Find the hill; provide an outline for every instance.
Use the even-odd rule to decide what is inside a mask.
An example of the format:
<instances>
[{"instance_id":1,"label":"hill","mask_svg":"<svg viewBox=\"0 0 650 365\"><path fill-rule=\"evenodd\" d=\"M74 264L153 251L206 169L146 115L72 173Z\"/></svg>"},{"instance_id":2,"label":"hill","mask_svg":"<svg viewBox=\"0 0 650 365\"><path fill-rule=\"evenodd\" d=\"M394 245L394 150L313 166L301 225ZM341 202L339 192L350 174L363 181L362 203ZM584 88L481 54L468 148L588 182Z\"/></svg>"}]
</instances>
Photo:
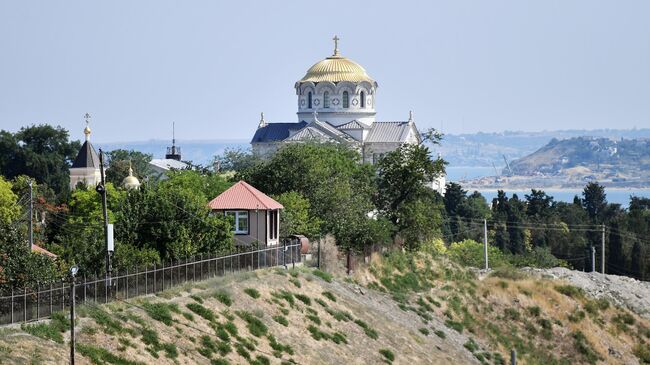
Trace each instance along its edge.
<instances>
[{"instance_id":1,"label":"hill","mask_svg":"<svg viewBox=\"0 0 650 365\"><path fill-rule=\"evenodd\" d=\"M498 270L488 275L459 267L445 259L433 259L427 255L395 253L382 259L375 257L370 267L357 272L354 277L340 280L320 271L303 268L287 271L280 269L260 270L174 288L161 294L103 305L82 307L79 311L78 358L80 364L242 364L338 364L342 363L365 364L505 364L510 348L517 348L521 364L633 364L649 360L650 320L603 299L595 299L581 289L560 281L532 276L513 270ZM58 314L50 323L33 324L0 331L0 357L6 364L40 363L58 364L67 362L65 318Z\"/></svg>"}]
</instances>

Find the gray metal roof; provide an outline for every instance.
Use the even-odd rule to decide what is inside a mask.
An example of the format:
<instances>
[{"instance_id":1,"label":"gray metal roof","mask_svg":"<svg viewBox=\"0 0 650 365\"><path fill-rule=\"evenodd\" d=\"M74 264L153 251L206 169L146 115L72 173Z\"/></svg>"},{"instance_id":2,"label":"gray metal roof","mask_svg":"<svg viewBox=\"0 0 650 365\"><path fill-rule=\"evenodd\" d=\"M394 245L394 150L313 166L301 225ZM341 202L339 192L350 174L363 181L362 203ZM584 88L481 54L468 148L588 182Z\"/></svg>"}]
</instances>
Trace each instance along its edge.
<instances>
[{"instance_id":1,"label":"gray metal roof","mask_svg":"<svg viewBox=\"0 0 650 365\"><path fill-rule=\"evenodd\" d=\"M313 140L317 140L322 141L331 140L332 138L331 136L316 128L312 126L308 126L284 140L287 141L296 141Z\"/></svg>"},{"instance_id":2,"label":"gray metal roof","mask_svg":"<svg viewBox=\"0 0 650 365\"><path fill-rule=\"evenodd\" d=\"M367 125L356 120L352 121L344 124L337 127L335 127L339 130L353 130L364 129L368 129L371 127Z\"/></svg>"},{"instance_id":3,"label":"gray metal roof","mask_svg":"<svg viewBox=\"0 0 650 365\"><path fill-rule=\"evenodd\" d=\"M93 146L89 141L85 141L80 150L71 167L72 168L86 168L90 167L95 168L99 168L100 165L99 158Z\"/></svg>"},{"instance_id":4,"label":"gray metal roof","mask_svg":"<svg viewBox=\"0 0 650 365\"><path fill-rule=\"evenodd\" d=\"M268 123L263 127L257 129L250 143L269 142L274 142L281 141L289 137L292 131L299 130L303 128L308 124L303 121L297 123L293 122L287 123Z\"/></svg>"},{"instance_id":5,"label":"gray metal roof","mask_svg":"<svg viewBox=\"0 0 650 365\"><path fill-rule=\"evenodd\" d=\"M411 127L408 121L403 122L375 122L372 124L368 135L364 142L404 142L407 138Z\"/></svg>"}]
</instances>

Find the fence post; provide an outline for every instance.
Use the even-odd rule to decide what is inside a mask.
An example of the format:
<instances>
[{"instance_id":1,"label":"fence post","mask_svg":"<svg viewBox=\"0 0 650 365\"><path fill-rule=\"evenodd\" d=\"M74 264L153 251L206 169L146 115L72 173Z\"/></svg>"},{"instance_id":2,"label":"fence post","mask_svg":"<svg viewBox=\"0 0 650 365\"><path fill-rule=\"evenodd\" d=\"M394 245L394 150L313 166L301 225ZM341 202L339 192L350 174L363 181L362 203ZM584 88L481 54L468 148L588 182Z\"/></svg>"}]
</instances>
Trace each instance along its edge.
<instances>
[{"instance_id":1,"label":"fence post","mask_svg":"<svg viewBox=\"0 0 650 365\"><path fill-rule=\"evenodd\" d=\"M40 286L37 282L37 303L36 307L37 307L36 319L39 319L40 315Z\"/></svg>"},{"instance_id":2,"label":"fence post","mask_svg":"<svg viewBox=\"0 0 650 365\"><path fill-rule=\"evenodd\" d=\"M138 268L136 268L136 273L135 277L136 281L136 296L139 296L139 278L142 271Z\"/></svg>"},{"instance_id":3,"label":"fence post","mask_svg":"<svg viewBox=\"0 0 650 365\"><path fill-rule=\"evenodd\" d=\"M126 271L125 282L126 294L126 298L128 301L129 297L129 271L127 266Z\"/></svg>"},{"instance_id":4,"label":"fence post","mask_svg":"<svg viewBox=\"0 0 650 365\"><path fill-rule=\"evenodd\" d=\"M51 281L50 284L50 289L49 293L50 301L50 312L49 310L50 315L52 314L53 310L53 287ZM12 303L13 305L13 301L12 299ZM13 294L13 289L12 292ZM12 308L13 310L13 307Z\"/></svg>"},{"instance_id":5,"label":"fence post","mask_svg":"<svg viewBox=\"0 0 650 365\"><path fill-rule=\"evenodd\" d=\"M95 271L94 280L94 303L97 303L97 286L98 276L96 272Z\"/></svg>"},{"instance_id":6,"label":"fence post","mask_svg":"<svg viewBox=\"0 0 650 365\"><path fill-rule=\"evenodd\" d=\"M511 365L516 365L517 362L516 359L517 356L516 349L512 349L511 352Z\"/></svg>"},{"instance_id":7,"label":"fence post","mask_svg":"<svg viewBox=\"0 0 650 365\"><path fill-rule=\"evenodd\" d=\"M13 325L14 321L14 289L12 285L11 294L11 322Z\"/></svg>"},{"instance_id":8,"label":"fence post","mask_svg":"<svg viewBox=\"0 0 650 365\"><path fill-rule=\"evenodd\" d=\"M162 289L160 290L164 290L165 284L165 273L164 269L165 271L164 259L162 262Z\"/></svg>"},{"instance_id":9,"label":"fence post","mask_svg":"<svg viewBox=\"0 0 650 365\"><path fill-rule=\"evenodd\" d=\"M24 321L26 324L27 318L27 305L26 307L27 301L27 289L25 286L24 291L24 305L23 309L24 317Z\"/></svg>"},{"instance_id":10,"label":"fence post","mask_svg":"<svg viewBox=\"0 0 650 365\"><path fill-rule=\"evenodd\" d=\"M201 252L200 257L200 279L198 280L203 280L203 273L202 275L203 271L202 269L203 267L203 255Z\"/></svg>"},{"instance_id":11,"label":"fence post","mask_svg":"<svg viewBox=\"0 0 650 365\"><path fill-rule=\"evenodd\" d=\"M61 295L62 301L61 308L62 312L65 308L65 282L62 282Z\"/></svg>"},{"instance_id":12,"label":"fence post","mask_svg":"<svg viewBox=\"0 0 650 365\"><path fill-rule=\"evenodd\" d=\"M84 284L84 304L86 303L87 299L87 279L85 273L84 274L83 280Z\"/></svg>"},{"instance_id":13,"label":"fence post","mask_svg":"<svg viewBox=\"0 0 650 365\"><path fill-rule=\"evenodd\" d=\"M108 282L108 274L106 271L105 276L105 303L108 303L108 291L109 287Z\"/></svg>"}]
</instances>

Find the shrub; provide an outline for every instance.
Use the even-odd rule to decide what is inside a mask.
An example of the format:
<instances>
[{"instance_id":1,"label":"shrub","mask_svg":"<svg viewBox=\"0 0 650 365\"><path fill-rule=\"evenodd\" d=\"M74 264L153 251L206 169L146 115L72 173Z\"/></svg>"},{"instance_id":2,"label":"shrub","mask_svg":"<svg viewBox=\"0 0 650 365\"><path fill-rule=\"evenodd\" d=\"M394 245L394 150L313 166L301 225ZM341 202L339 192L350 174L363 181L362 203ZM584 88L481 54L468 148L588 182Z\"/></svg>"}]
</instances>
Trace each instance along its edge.
<instances>
[{"instance_id":1,"label":"shrub","mask_svg":"<svg viewBox=\"0 0 650 365\"><path fill-rule=\"evenodd\" d=\"M393 352L391 350L383 348L384 349L380 349L379 352L384 358L390 362L391 362L395 360L395 356Z\"/></svg>"},{"instance_id":2,"label":"shrub","mask_svg":"<svg viewBox=\"0 0 650 365\"><path fill-rule=\"evenodd\" d=\"M280 315L277 315L272 317L272 319L278 323L286 327L288 327L288 321L285 316Z\"/></svg>"},{"instance_id":3,"label":"shrub","mask_svg":"<svg viewBox=\"0 0 650 365\"><path fill-rule=\"evenodd\" d=\"M214 294L216 299L226 306L231 306L232 304L232 300L230 294L223 290L221 290Z\"/></svg>"},{"instance_id":4,"label":"shrub","mask_svg":"<svg viewBox=\"0 0 650 365\"><path fill-rule=\"evenodd\" d=\"M43 323L37 323L39 324L26 325L22 325L21 328L26 332L34 336L44 339L53 341L59 343L63 343L63 337L61 332L56 327L49 324Z\"/></svg>"},{"instance_id":5,"label":"shrub","mask_svg":"<svg viewBox=\"0 0 650 365\"><path fill-rule=\"evenodd\" d=\"M578 322L582 321L585 317L585 312L576 308L568 317L568 319L572 322Z\"/></svg>"},{"instance_id":6,"label":"shrub","mask_svg":"<svg viewBox=\"0 0 650 365\"><path fill-rule=\"evenodd\" d=\"M232 321L233 318L227 322L223 324L223 328L231 335L233 336L237 336L238 334L238 330L236 326Z\"/></svg>"},{"instance_id":7,"label":"shrub","mask_svg":"<svg viewBox=\"0 0 650 365\"><path fill-rule=\"evenodd\" d=\"M633 352L635 356L639 359L640 363L645 364L650 364L650 345L646 343L647 344L643 344L639 343L634 347Z\"/></svg>"},{"instance_id":8,"label":"shrub","mask_svg":"<svg viewBox=\"0 0 650 365\"><path fill-rule=\"evenodd\" d=\"M554 287L557 292L558 292L574 299L579 299L584 298L585 293L583 289L575 286L569 285L559 285Z\"/></svg>"},{"instance_id":9,"label":"shrub","mask_svg":"<svg viewBox=\"0 0 650 365\"><path fill-rule=\"evenodd\" d=\"M245 291L244 292L254 299L258 299L261 295L260 295L259 291L254 288L247 288L243 290Z\"/></svg>"},{"instance_id":10,"label":"shrub","mask_svg":"<svg viewBox=\"0 0 650 365\"><path fill-rule=\"evenodd\" d=\"M446 337L446 334L441 330L435 330L434 333L439 337L443 339L447 338Z\"/></svg>"},{"instance_id":11,"label":"shrub","mask_svg":"<svg viewBox=\"0 0 650 365\"><path fill-rule=\"evenodd\" d=\"M299 300L305 304L310 306L311 304L311 300L308 296L301 294L298 293L294 294L295 298Z\"/></svg>"},{"instance_id":12,"label":"shrub","mask_svg":"<svg viewBox=\"0 0 650 365\"><path fill-rule=\"evenodd\" d=\"M91 345L83 344L79 343L76 347L80 354L90 359L93 363L98 364L102 364L106 363L124 365L139 365L144 363L127 360L121 357L113 354L105 349L96 347Z\"/></svg>"},{"instance_id":13,"label":"shrub","mask_svg":"<svg viewBox=\"0 0 650 365\"><path fill-rule=\"evenodd\" d=\"M480 268L484 267L484 249L483 244L472 240L466 240L459 242L455 242L451 244L447 252L448 256L454 261L462 265ZM494 268L503 266L507 264L507 259L503 252L498 247L492 246L488 246L488 251L490 266Z\"/></svg>"},{"instance_id":14,"label":"shrub","mask_svg":"<svg viewBox=\"0 0 650 365\"><path fill-rule=\"evenodd\" d=\"M328 306L326 302L319 298L314 298L314 301L320 305L325 308L329 307Z\"/></svg>"},{"instance_id":15,"label":"shrub","mask_svg":"<svg viewBox=\"0 0 650 365\"><path fill-rule=\"evenodd\" d=\"M443 240L439 238L434 238L432 239L428 239L421 243L419 250L430 255L434 257L447 253L447 248Z\"/></svg>"},{"instance_id":16,"label":"shrub","mask_svg":"<svg viewBox=\"0 0 650 365\"><path fill-rule=\"evenodd\" d=\"M312 338L313 338L318 341L322 339L329 339L329 335L326 333L322 331L317 327L313 325L308 325L308 330L311 334Z\"/></svg>"},{"instance_id":17,"label":"shrub","mask_svg":"<svg viewBox=\"0 0 650 365\"><path fill-rule=\"evenodd\" d=\"M490 273L490 276L495 277L517 281L526 278L526 275L519 270L513 267L509 266L503 266L496 269Z\"/></svg>"},{"instance_id":18,"label":"shrub","mask_svg":"<svg viewBox=\"0 0 650 365\"><path fill-rule=\"evenodd\" d=\"M506 308L504 311L504 317L511 320L519 320L520 318L520 314L516 309L512 308Z\"/></svg>"},{"instance_id":19,"label":"shrub","mask_svg":"<svg viewBox=\"0 0 650 365\"><path fill-rule=\"evenodd\" d=\"M266 334L268 330L267 326L261 321L249 312L243 311L238 311L235 313L247 323L247 327L250 333L256 337L260 337Z\"/></svg>"},{"instance_id":20,"label":"shrub","mask_svg":"<svg viewBox=\"0 0 650 365\"><path fill-rule=\"evenodd\" d=\"M213 322L216 318L215 319L215 314L209 309L205 307L198 303L189 303L185 306L193 312L207 320L211 322Z\"/></svg>"},{"instance_id":21,"label":"shrub","mask_svg":"<svg viewBox=\"0 0 650 365\"><path fill-rule=\"evenodd\" d=\"M532 316L537 317L539 317L541 313L541 308L538 306L532 306L534 307L530 307L527 309L529 314Z\"/></svg>"},{"instance_id":22,"label":"shrub","mask_svg":"<svg viewBox=\"0 0 650 365\"><path fill-rule=\"evenodd\" d=\"M294 278L291 278L289 281L295 286L298 288L301 288L301 284L299 280Z\"/></svg>"},{"instance_id":23,"label":"shrub","mask_svg":"<svg viewBox=\"0 0 650 365\"><path fill-rule=\"evenodd\" d=\"M307 314L306 317L310 320L318 325L322 324L320 318L316 315L311 314Z\"/></svg>"},{"instance_id":24,"label":"shrub","mask_svg":"<svg viewBox=\"0 0 650 365\"><path fill-rule=\"evenodd\" d=\"M203 298L200 297L196 295L190 295L189 297L197 302L201 304L203 304L204 301Z\"/></svg>"},{"instance_id":25,"label":"shrub","mask_svg":"<svg viewBox=\"0 0 650 365\"><path fill-rule=\"evenodd\" d=\"M344 321L346 322L351 320L354 318L348 312L342 311L338 311L331 308L327 308L326 311L334 318L338 321Z\"/></svg>"},{"instance_id":26,"label":"shrub","mask_svg":"<svg viewBox=\"0 0 650 365\"><path fill-rule=\"evenodd\" d=\"M149 303L147 302L142 305L146 313L153 319L162 322L168 326L172 326L173 320L171 312L181 313L176 304L158 303Z\"/></svg>"},{"instance_id":27,"label":"shrub","mask_svg":"<svg viewBox=\"0 0 650 365\"><path fill-rule=\"evenodd\" d=\"M459 333L462 333L463 329L463 324L455 321L450 320L446 320L445 323L446 326L453 329Z\"/></svg>"},{"instance_id":28,"label":"shrub","mask_svg":"<svg viewBox=\"0 0 650 365\"><path fill-rule=\"evenodd\" d=\"M479 348L478 344L471 338L470 338L463 346L469 351L473 353L476 352Z\"/></svg>"},{"instance_id":29,"label":"shrub","mask_svg":"<svg viewBox=\"0 0 650 365\"><path fill-rule=\"evenodd\" d=\"M166 343L162 345L162 349L164 350L167 357L171 359L174 359L178 357L178 351L175 345L171 343Z\"/></svg>"},{"instance_id":30,"label":"shrub","mask_svg":"<svg viewBox=\"0 0 650 365\"><path fill-rule=\"evenodd\" d=\"M285 300L292 308L295 303L294 297L292 293L288 291L282 290L279 292L273 292L271 293L273 297Z\"/></svg>"},{"instance_id":31,"label":"shrub","mask_svg":"<svg viewBox=\"0 0 650 365\"><path fill-rule=\"evenodd\" d=\"M333 278L334 277L330 274L326 272L317 269L312 272L314 276L316 276L329 283L331 283Z\"/></svg>"},{"instance_id":32,"label":"shrub","mask_svg":"<svg viewBox=\"0 0 650 365\"><path fill-rule=\"evenodd\" d=\"M573 334L574 341L574 345L577 351L584 356L587 361L591 364L595 364L599 359L600 361L600 356L594 351L591 345L587 340L583 333L580 331L578 331Z\"/></svg>"},{"instance_id":33,"label":"shrub","mask_svg":"<svg viewBox=\"0 0 650 365\"><path fill-rule=\"evenodd\" d=\"M336 302L337 300L333 293L332 293L328 291L325 291L321 293L324 296L328 299L333 302Z\"/></svg>"},{"instance_id":34,"label":"shrub","mask_svg":"<svg viewBox=\"0 0 650 365\"><path fill-rule=\"evenodd\" d=\"M426 328L419 328L419 330L424 336L428 336L430 333L430 331Z\"/></svg>"},{"instance_id":35,"label":"shrub","mask_svg":"<svg viewBox=\"0 0 650 365\"><path fill-rule=\"evenodd\" d=\"M376 340L378 338L378 334L377 331L372 328L365 322L360 319L357 319L353 321L363 329L366 335L371 338Z\"/></svg>"},{"instance_id":36,"label":"shrub","mask_svg":"<svg viewBox=\"0 0 650 365\"><path fill-rule=\"evenodd\" d=\"M334 343L338 344L343 343L347 344L348 343L345 334L344 334L340 332L334 332L330 337L330 338Z\"/></svg>"}]
</instances>

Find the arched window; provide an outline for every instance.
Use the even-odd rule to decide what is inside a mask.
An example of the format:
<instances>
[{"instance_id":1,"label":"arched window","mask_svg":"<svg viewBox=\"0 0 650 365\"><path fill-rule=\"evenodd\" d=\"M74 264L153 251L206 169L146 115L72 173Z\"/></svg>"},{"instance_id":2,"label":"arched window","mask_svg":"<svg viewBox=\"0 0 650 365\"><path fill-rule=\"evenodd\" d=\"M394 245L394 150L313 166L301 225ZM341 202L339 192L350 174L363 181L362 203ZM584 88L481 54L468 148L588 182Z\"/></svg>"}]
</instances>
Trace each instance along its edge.
<instances>
[{"instance_id":1,"label":"arched window","mask_svg":"<svg viewBox=\"0 0 650 365\"><path fill-rule=\"evenodd\" d=\"M366 100L365 96L365 92L361 91L360 96L360 104L361 108L365 108Z\"/></svg>"},{"instance_id":2,"label":"arched window","mask_svg":"<svg viewBox=\"0 0 650 365\"><path fill-rule=\"evenodd\" d=\"M308 108L311 109L312 107L312 94L310 91L308 94Z\"/></svg>"},{"instance_id":3,"label":"arched window","mask_svg":"<svg viewBox=\"0 0 650 365\"><path fill-rule=\"evenodd\" d=\"M347 91L344 91L343 94L342 98L343 100L343 108L349 108L349 95Z\"/></svg>"},{"instance_id":4,"label":"arched window","mask_svg":"<svg viewBox=\"0 0 650 365\"><path fill-rule=\"evenodd\" d=\"M330 107L329 92L325 91L323 95L323 106L324 108L328 108Z\"/></svg>"}]
</instances>

